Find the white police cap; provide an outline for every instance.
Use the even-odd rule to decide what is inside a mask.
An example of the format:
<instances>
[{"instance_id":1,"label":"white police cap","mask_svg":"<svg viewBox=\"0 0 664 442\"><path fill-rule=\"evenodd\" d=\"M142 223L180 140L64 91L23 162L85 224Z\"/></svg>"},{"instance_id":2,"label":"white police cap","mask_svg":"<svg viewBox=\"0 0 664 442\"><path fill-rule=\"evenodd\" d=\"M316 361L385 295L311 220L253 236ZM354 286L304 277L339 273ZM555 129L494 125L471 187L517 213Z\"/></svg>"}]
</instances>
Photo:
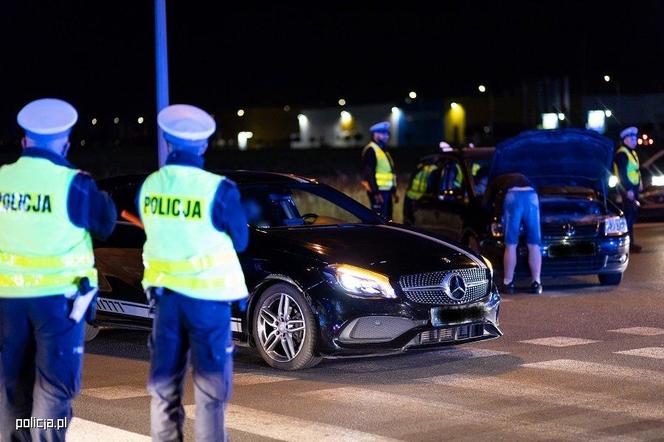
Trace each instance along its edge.
<instances>
[{"instance_id":1,"label":"white police cap","mask_svg":"<svg viewBox=\"0 0 664 442\"><path fill-rule=\"evenodd\" d=\"M391 124L387 121L383 121L375 124L370 127L370 131L373 132L389 132Z\"/></svg>"},{"instance_id":2,"label":"white police cap","mask_svg":"<svg viewBox=\"0 0 664 442\"><path fill-rule=\"evenodd\" d=\"M177 142L179 140L186 142L206 141L214 132L216 128L216 124L213 118L206 112L201 109L191 105L181 104L177 104L168 106L160 111L157 118L157 122L159 126L164 132L166 140Z\"/></svg>"},{"instance_id":3,"label":"white police cap","mask_svg":"<svg viewBox=\"0 0 664 442\"><path fill-rule=\"evenodd\" d=\"M631 126L633 127L628 127L621 131L620 135L621 139L622 139L629 136L637 136L638 134L638 129L639 128Z\"/></svg>"},{"instance_id":4,"label":"white police cap","mask_svg":"<svg viewBox=\"0 0 664 442\"><path fill-rule=\"evenodd\" d=\"M22 108L17 117L17 121L20 127L24 129L28 135L36 137L55 137L66 135L71 129L77 121L78 117L77 110L70 104L60 99L46 98L32 101Z\"/></svg>"}]
</instances>

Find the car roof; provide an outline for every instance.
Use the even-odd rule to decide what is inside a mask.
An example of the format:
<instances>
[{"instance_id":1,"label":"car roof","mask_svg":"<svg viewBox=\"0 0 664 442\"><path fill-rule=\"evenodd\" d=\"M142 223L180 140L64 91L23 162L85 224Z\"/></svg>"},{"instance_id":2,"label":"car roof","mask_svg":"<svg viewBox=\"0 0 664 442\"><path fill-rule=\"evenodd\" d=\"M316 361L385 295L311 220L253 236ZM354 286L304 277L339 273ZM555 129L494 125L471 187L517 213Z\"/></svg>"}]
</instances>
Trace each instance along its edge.
<instances>
[{"instance_id":1,"label":"car roof","mask_svg":"<svg viewBox=\"0 0 664 442\"><path fill-rule=\"evenodd\" d=\"M436 153L434 154L428 155L420 159L420 161L432 162L442 158L451 156L466 160L483 159L489 159L495 151L495 147L483 147L471 148L465 147L467 148L454 149L449 151Z\"/></svg>"}]
</instances>

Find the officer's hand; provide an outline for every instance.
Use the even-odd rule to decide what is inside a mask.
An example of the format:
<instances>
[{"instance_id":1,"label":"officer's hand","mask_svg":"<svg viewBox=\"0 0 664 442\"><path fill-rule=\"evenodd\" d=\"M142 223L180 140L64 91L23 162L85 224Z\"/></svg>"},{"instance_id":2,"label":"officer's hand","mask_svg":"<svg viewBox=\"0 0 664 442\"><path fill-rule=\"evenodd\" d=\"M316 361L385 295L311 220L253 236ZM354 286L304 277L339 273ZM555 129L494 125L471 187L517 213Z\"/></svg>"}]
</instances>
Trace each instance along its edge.
<instances>
[{"instance_id":1,"label":"officer's hand","mask_svg":"<svg viewBox=\"0 0 664 442\"><path fill-rule=\"evenodd\" d=\"M377 193L376 192L375 199L377 203L382 205L384 202L383 196L381 192Z\"/></svg>"},{"instance_id":2,"label":"officer's hand","mask_svg":"<svg viewBox=\"0 0 664 442\"><path fill-rule=\"evenodd\" d=\"M245 312L247 311L248 303L247 299L246 298L236 301L236 305L240 312Z\"/></svg>"},{"instance_id":3,"label":"officer's hand","mask_svg":"<svg viewBox=\"0 0 664 442\"><path fill-rule=\"evenodd\" d=\"M399 197L398 192L394 192L393 194L394 200L395 203L399 203Z\"/></svg>"},{"instance_id":4,"label":"officer's hand","mask_svg":"<svg viewBox=\"0 0 664 442\"><path fill-rule=\"evenodd\" d=\"M627 193L627 197L630 201L634 201L635 197L634 192L632 190L628 190Z\"/></svg>"}]
</instances>

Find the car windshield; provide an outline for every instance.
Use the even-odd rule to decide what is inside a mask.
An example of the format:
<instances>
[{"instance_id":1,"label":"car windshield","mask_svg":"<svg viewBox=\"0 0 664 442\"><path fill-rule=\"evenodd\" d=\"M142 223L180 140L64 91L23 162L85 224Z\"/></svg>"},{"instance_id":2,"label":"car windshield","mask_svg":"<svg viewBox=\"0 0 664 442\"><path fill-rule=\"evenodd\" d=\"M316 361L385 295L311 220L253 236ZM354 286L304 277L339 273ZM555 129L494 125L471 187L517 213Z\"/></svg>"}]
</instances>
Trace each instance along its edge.
<instances>
[{"instance_id":1,"label":"car windshield","mask_svg":"<svg viewBox=\"0 0 664 442\"><path fill-rule=\"evenodd\" d=\"M253 227L265 229L270 228L286 228L333 226L350 226L358 224L378 224L382 222L380 218L361 204L340 192L324 185L305 183L296 183L285 185L246 185L241 188L242 204L249 223Z\"/></svg>"}]
</instances>

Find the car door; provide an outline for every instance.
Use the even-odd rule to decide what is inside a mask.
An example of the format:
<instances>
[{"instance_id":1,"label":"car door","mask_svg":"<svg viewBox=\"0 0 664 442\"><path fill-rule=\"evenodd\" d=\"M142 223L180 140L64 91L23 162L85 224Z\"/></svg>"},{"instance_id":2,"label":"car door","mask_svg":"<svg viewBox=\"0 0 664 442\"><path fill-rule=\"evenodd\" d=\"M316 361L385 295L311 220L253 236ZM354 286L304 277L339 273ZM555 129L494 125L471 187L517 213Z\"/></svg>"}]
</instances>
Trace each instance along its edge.
<instances>
[{"instance_id":1,"label":"car door","mask_svg":"<svg viewBox=\"0 0 664 442\"><path fill-rule=\"evenodd\" d=\"M469 200L468 195L468 182L463 165L458 159L453 158L446 162L441 171L441 176L436 197L434 214L441 226L439 231L450 239L461 241L464 224L464 215Z\"/></svg>"},{"instance_id":2,"label":"car door","mask_svg":"<svg viewBox=\"0 0 664 442\"><path fill-rule=\"evenodd\" d=\"M445 160L437 163L438 168L434 170L429 178L426 192L417 200L413 202L413 218L415 226L423 229L442 234L444 227L440 221L440 212L437 208L438 203L437 198L437 191L441 177L441 172L445 164ZM422 169L418 169L413 174L414 177ZM420 168L426 166L426 164L419 164Z\"/></svg>"},{"instance_id":3,"label":"car door","mask_svg":"<svg viewBox=\"0 0 664 442\"><path fill-rule=\"evenodd\" d=\"M100 312L125 317L129 316L136 317L149 318L149 313L146 297L141 286L143 272L142 255L142 248L145 241L145 235L143 229L138 225L140 221L137 215L137 210L134 202L136 193L141 180L137 179L123 182L106 189L115 203L118 216L115 229L109 238L104 241L95 241L95 256L99 277L99 291L97 307Z\"/></svg>"}]
</instances>

